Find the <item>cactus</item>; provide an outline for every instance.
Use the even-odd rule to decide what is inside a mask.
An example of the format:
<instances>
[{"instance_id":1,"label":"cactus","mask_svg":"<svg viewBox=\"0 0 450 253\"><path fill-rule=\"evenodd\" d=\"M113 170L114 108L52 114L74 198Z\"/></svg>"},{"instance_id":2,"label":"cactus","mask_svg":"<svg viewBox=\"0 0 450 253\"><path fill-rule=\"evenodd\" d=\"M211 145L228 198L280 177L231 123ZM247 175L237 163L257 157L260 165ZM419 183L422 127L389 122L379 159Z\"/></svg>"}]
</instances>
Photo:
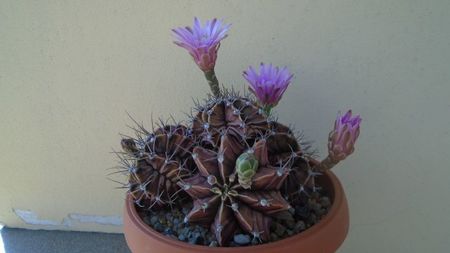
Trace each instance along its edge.
<instances>
[{"instance_id":1,"label":"cactus","mask_svg":"<svg viewBox=\"0 0 450 253\"><path fill-rule=\"evenodd\" d=\"M132 162L129 170L129 191L138 206L148 209L165 207L173 203L173 199L184 192L193 199L193 208L186 216L185 222L202 224L210 227L220 245L227 245L235 232L239 228L248 233L257 241L265 242L269 240L271 222L278 214L287 210L290 206L289 199L296 197L299 179L306 179L306 167L301 166L305 152L300 149L298 138L290 128L267 116L260 105L247 96L243 97L233 91L224 91L220 97L213 97L205 101L204 105L196 104L197 111L189 128L182 126L162 126L152 133L133 139L128 138L121 140L122 147ZM314 185L310 181L308 185L315 189Z\"/></svg>"},{"instance_id":2,"label":"cactus","mask_svg":"<svg viewBox=\"0 0 450 253\"><path fill-rule=\"evenodd\" d=\"M191 117L193 134L200 143L212 146L217 146L221 135L228 133L232 133L238 136L245 136L245 138L250 138L255 137L258 133L265 132L269 127L268 122L261 109L254 101L246 97L241 97L233 91L225 91L223 96L210 99L205 101L204 105L197 104L196 109L196 115Z\"/></svg>"},{"instance_id":3,"label":"cactus","mask_svg":"<svg viewBox=\"0 0 450 253\"><path fill-rule=\"evenodd\" d=\"M216 151L198 146L193 149L192 157L198 169L198 175L178 181L178 185L194 199L194 208L186 215L186 221L210 225L211 229L220 245L226 245L238 227L250 234L258 240L265 241L269 240L271 216L278 212L287 210L290 206L280 193L280 189L289 172L289 169L281 173L269 163L267 140L263 138L258 139L250 148L245 144L245 139L239 138L232 134L221 135L219 149Z\"/></svg>"},{"instance_id":4,"label":"cactus","mask_svg":"<svg viewBox=\"0 0 450 253\"><path fill-rule=\"evenodd\" d=\"M159 128L152 133L144 131L145 136L139 135L137 139L129 138L122 139L121 144L125 154L123 158L125 169L128 173L129 179L128 185L130 194L132 195L137 205L149 209L162 207L172 204L177 195L179 188L176 183L180 180L190 175L192 171L191 164L193 163L188 158L193 142L186 127L181 125L166 125Z\"/></svg>"},{"instance_id":5,"label":"cactus","mask_svg":"<svg viewBox=\"0 0 450 253\"><path fill-rule=\"evenodd\" d=\"M236 160L236 167L235 165L236 172L238 176L238 181L241 186L245 189L250 189L251 187L252 179L254 175L255 175L258 168L259 164L258 160L253 153L254 152L243 152Z\"/></svg>"}]
</instances>

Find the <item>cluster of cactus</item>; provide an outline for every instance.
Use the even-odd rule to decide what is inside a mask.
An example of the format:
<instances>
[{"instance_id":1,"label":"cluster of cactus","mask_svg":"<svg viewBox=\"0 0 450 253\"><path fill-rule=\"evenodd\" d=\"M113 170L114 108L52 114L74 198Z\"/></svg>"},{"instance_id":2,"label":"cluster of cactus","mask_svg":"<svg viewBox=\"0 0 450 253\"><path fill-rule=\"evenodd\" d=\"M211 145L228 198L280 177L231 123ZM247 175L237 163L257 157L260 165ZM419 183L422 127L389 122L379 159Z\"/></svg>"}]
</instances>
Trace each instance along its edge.
<instances>
[{"instance_id":1,"label":"cluster of cactus","mask_svg":"<svg viewBox=\"0 0 450 253\"><path fill-rule=\"evenodd\" d=\"M281 69L262 64L258 75L251 66L243 75L250 83L250 90L256 98L247 95L241 96L236 92L219 89L214 67L220 42L225 37L229 26L224 26L217 20L208 21L204 28L196 18L193 28L182 28L174 29L178 45L188 49L197 64L205 74L213 94L205 101L197 103L187 124L161 125L151 133L139 125L137 137L123 139L121 143L123 150L121 158L123 169L128 175L127 187L137 206L148 210L172 207L173 203L193 202L193 207L185 218L185 222L200 224L209 227L221 246L227 245L233 235L238 229L247 233L257 240L264 242L269 240L271 221L281 214L290 215L288 209L302 201L320 188L315 183L315 179L321 172L330 168L353 152L353 146L359 133L360 116L352 117L351 110L341 118L339 114L329 138L329 156L321 162L313 162L312 155L292 129L278 122L271 113L272 108L278 104L292 77L286 68ZM184 201L175 202L182 196Z\"/></svg>"},{"instance_id":2,"label":"cluster of cactus","mask_svg":"<svg viewBox=\"0 0 450 253\"><path fill-rule=\"evenodd\" d=\"M306 178L316 176L311 170L307 159L308 155L301 150L297 138L289 128L268 117L257 103L248 97L241 97L237 94L229 92L219 97L212 97L201 106L197 105L189 126L164 126L151 133L145 130L141 130L138 138L125 138L121 141L129 177L129 191L138 206L151 210L170 206L180 193L185 192L192 198L193 208L186 216L185 222L195 223L210 226L220 245L226 245L236 230L240 228L261 241L267 241L272 217L278 213L289 209L291 205L288 200L300 192L300 182L305 183L303 189L305 194L316 189L313 181Z\"/></svg>"},{"instance_id":3,"label":"cluster of cactus","mask_svg":"<svg viewBox=\"0 0 450 253\"><path fill-rule=\"evenodd\" d=\"M193 148L192 155L198 171L191 177L181 180L177 183L194 200L194 207L186 216L186 222L200 223L210 227L219 244L223 245L227 244L238 227L260 241L267 241L269 237L270 222L274 214L290 209L290 204L283 195L287 196L291 193L283 190L283 186L293 167L295 158L302 159L302 154L298 147L295 137L291 135L289 140L297 145L292 146L282 140L288 137L287 133L277 133L276 129L271 127L274 123L261 113L261 108L250 106L247 112L251 115L258 115L258 130L255 130L253 124L240 124L245 122L237 118L233 120L234 124L226 126L217 138L217 142L206 146L198 145ZM214 106L224 104L233 104L234 99L244 104L253 105L250 100L239 98L225 97ZM225 108L225 114L238 115L232 106ZM199 136L202 140L206 132L201 132ZM212 127L212 129L204 130L209 132L219 130ZM219 124L222 128L225 123L223 119ZM276 147L280 145L286 145L282 148ZM293 192L297 189L287 189Z\"/></svg>"}]
</instances>

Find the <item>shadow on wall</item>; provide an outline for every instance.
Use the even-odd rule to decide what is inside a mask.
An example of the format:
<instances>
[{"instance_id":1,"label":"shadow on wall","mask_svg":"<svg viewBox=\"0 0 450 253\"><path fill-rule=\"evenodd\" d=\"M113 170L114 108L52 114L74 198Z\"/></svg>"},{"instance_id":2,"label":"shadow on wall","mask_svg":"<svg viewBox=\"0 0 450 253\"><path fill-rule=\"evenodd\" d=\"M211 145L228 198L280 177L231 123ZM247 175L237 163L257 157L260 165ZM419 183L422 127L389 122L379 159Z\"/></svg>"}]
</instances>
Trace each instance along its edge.
<instances>
[{"instance_id":1,"label":"shadow on wall","mask_svg":"<svg viewBox=\"0 0 450 253\"><path fill-rule=\"evenodd\" d=\"M30 230L9 228L3 227L0 231L0 253L73 253L77 252L90 253L131 253L128 248L122 234L115 234L84 232L35 230Z\"/></svg>"}]
</instances>

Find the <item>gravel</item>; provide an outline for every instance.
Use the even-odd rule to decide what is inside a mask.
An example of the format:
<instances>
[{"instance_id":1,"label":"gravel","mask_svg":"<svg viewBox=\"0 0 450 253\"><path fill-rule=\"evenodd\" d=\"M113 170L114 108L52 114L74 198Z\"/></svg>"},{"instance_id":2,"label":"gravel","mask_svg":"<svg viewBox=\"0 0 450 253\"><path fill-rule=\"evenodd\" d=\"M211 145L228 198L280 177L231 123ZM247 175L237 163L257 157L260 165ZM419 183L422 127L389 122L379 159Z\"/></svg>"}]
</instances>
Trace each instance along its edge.
<instances>
[{"instance_id":1,"label":"gravel","mask_svg":"<svg viewBox=\"0 0 450 253\"><path fill-rule=\"evenodd\" d=\"M157 231L175 240L183 241L191 244L202 245L213 247L219 247L214 234L206 227L185 222L185 218L192 208L192 202L181 202L175 205L169 210L147 211L136 207L140 214L143 221ZM270 242L277 241L302 232L306 230L318 222L329 210L332 203L328 196L321 192L312 194L309 198L289 209L287 213L290 219L281 219L280 217L272 220L270 235ZM243 246L261 244L260 240L250 235L239 229L234 235L229 247Z\"/></svg>"}]
</instances>

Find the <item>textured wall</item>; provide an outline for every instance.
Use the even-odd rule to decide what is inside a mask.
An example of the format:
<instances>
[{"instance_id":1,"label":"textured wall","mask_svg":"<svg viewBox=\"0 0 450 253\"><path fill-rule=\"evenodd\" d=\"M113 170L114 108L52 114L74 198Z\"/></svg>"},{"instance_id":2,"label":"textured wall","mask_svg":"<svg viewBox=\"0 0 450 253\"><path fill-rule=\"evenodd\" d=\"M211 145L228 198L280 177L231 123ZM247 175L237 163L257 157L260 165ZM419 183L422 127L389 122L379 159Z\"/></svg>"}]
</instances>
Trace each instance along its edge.
<instances>
[{"instance_id":1,"label":"textured wall","mask_svg":"<svg viewBox=\"0 0 450 253\"><path fill-rule=\"evenodd\" d=\"M355 155L334 169L343 183L349 199L351 214L351 231L340 252L447 252L450 245L450 183L449 129L450 123L450 29L450 1L397 0L393 1L298 1L26 1L0 1L0 131L2 138L0 146L0 221L14 227L71 229L117 232L121 227L115 225L122 210L123 195L105 176L107 168L115 165L110 149L118 149L119 133L130 133L126 111L149 125L151 117L172 115L179 120L192 104L192 97L202 97L208 89L203 77L185 51L171 44L170 28L191 23L194 15L203 18L222 17L233 25L230 35L222 44L216 70L220 80L241 90L245 84L240 71L261 61L290 66L296 77L277 110L282 121L294 124L308 136L324 155L327 135L337 111L351 107L363 117L362 132Z\"/></svg>"}]
</instances>

